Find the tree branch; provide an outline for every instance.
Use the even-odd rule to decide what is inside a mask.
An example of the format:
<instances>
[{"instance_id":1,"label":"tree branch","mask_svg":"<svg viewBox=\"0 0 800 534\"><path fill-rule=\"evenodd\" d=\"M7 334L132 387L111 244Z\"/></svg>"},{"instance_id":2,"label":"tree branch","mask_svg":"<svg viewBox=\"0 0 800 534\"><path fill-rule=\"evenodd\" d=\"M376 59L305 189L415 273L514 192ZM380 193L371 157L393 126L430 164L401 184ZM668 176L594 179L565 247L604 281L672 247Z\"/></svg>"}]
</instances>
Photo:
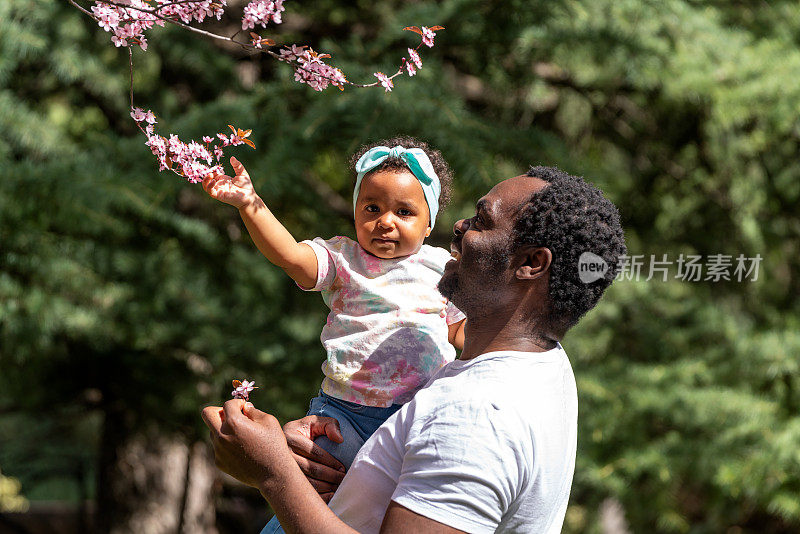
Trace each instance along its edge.
<instances>
[{"instance_id":1,"label":"tree branch","mask_svg":"<svg viewBox=\"0 0 800 534\"><path fill-rule=\"evenodd\" d=\"M111 0L95 0L102 3L123 9L130 9L145 13L165 22L170 23L192 32L218 40L232 43L241 47L246 50L260 52L271 56L279 61L290 64L293 68L306 71L330 82L336 82L335 85L339 85L340 82L328 76L322 75L289 60L284 59L278 54L270 50L257 47L249 43L235 40L234 38L239 32L235 33L233 37L228 37L194 27L171 18L160 15L157 11L165 6L154 9L146 9L124 4L118 3ZM360 84L346 80L342 83L356 87L364 88L377 86L379 82L375 82L368 84ZM94 14L80 6L73 0L68 0L68 2L96 21L98 21ZM400 67L396 73L388 77L390 80L402 74L402 62ZM196 1L188 0L183 0L166 5L171 5L185 3L197 3ZM420 47L421 44L416 47L416 50Z\"/></svg>"}]
</instances>

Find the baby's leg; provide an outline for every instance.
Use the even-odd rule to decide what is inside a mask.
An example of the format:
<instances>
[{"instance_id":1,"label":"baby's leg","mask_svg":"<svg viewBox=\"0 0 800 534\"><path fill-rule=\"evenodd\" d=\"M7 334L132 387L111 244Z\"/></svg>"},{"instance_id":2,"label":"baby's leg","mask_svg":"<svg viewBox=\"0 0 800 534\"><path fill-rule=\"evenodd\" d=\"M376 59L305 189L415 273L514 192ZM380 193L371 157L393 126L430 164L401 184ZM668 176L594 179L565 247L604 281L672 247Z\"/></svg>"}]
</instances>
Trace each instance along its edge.
<instances>
[{"instance_id":1,"label":"baby's leg","mask_svg":"<svg viewBox=\"0 0 800 534\"><path fill-rule=\"evenodd\" d=\"M285 534L283 529L278 520L277 516L273 516L271 520L268 523L262 530L259 534Z\"/></svg>"},{"instance_id":2,"label":"baby's leg","mask_svg":"<svg viewBox=\"0 0 800 534\"><path fill-rule=\"evenodd\" d=\"M349 469L356 455L368 436L365 436L358 419L358 414L354 414L349 408L348 404L323 394L312 399L308 415L315 415L333 417L338 421L341 434L344 439L342 443L337 443L324 436L317 437L314 441L343 464L345 469Z\"/></svg>"}]
</instances>

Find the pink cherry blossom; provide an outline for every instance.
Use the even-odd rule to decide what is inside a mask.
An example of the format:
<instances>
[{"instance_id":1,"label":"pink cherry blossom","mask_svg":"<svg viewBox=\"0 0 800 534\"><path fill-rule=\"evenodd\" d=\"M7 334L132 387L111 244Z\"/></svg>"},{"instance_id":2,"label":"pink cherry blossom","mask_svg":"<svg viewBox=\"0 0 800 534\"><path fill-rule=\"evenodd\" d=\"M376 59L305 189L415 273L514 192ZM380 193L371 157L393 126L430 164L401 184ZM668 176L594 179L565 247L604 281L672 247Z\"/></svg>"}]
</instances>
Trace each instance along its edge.
<instances>
[{"instance_id":1,"label":"pink cherry blossom","mask_svg":"<svg viewBox=\"0 0 800 534\"><path fill-rule=\"evenodd\" d=\"M411 60L417 68L421 68L422 67L422 63L421 59L419 55L414 49L408 48L409 56Z\"/></svg>"},{"instance_id":2,"label":"pink cherry blossom","mask_svg":"<svg viewBox=\"0 0 800 534\"><path fill-rule=\"evenodd\" d=\"M416 70L417 70L413 64L404 58L404 65L406 68L409 76L413 76L416 74Z\"/></svg>"},{"instance_id":3,"label":"pink cherry blossom","mask_svg":"<svg viewBox=\"0 0 800 534\"><path fill-rule=\"evenodd\" d=\"M434 47L434 36L437 34L432 30L423 26L421 30L422 30L422 42L429 47Z\"/></svg>"},{"instance_id":4,"label":"pink cherry blossom","mask_svg":"<svg viewBox=\"0 0 800 534\"><path fill-rule=\"evenodd\" d=\"M207 144L212 142L213 140L213 138L209 136L202 136L202 138L203 142Z\"/></svg>"},{"instance_id":5,"label":"pink cherry blossom","mask_svg":"<svg viewBox=\"0 0 800 534\"><path fill-rule=\"evenodd\" d=\"M318 54L310 48L301 52L296 59L295 80L307 84L315 90L320 91L326 88L330 84L341 88L347 80L339 69L326 64L323 59L328 54ZM292 55L301 49L295 50L293 44Z\"/></svg>"},{"instance_id":6,"label":"pink cherry blossom","mask_svg":"<svg viewBox=\"0 0 800 534\"><path fill-rule=\"evenodd\" d=\"M120 21L119 13L113 6L109 6L105 4L100 4L98 3L91 8L98 22L99 26L103 28L107 32L119 25L119 19Z\"/></svg>"},{"instance_id":7,"label":"pink cherry blossom","mask_svg":"<svg viewBox=\"0 0 800 534\"><path fill-rule=\"evenodd\" d=\"M147 50L148 43L144 33L155 25L164 26L165 21L155 16L155 12L162 17L188 24L194 20L200 23L207 17L214 16L219 20L224 12L222 6L226 5L226 0L201 0L177 4L170 0L155 0L155 6L145 0L119 0L127 6L117 5L111 5L102 0L96 0L91 10L99 25L106 31L112 33L112 41L116 47L138 44L142 50Z\"/></svg>"},{"instance_id":8,"label":"pink cherry blossom","mask_svg":"<svg viewBox=\"0 0 800 534\"><path fill-rule=\"evenodd\" d=\"M381 72L377 72L373 75L379 79L380 85L384 87L386 92L392 91L393 83L391 79L387 76Z\"/></svg>"},{"instance_id":9,"label":"pink cherry blossom","mask_svg":"<svg viewBox=\"0 0 800 534\"><path fill-rule=\"evenodd\" d=\"M232 394L233 398L247 400L249 399L249 394L256 388L254 385L254 381L243 380L239 386L235 387L231 394Z\"/></svg>"},{"instance_id":10,"label":"pink cherry blossom","mask_svg":"<svg viewBox=\"0 0 800 534\"><path fill-rule=\"evenodd\" d=\"M136 122L141 122L145 120L146 115L144 111L140 108L137 107L133 108L132 107L131 116Z\"/></svg>"},{"instance_id":11,"label":"pink cherry blossom","mask_svg":"<svg viewBox=\"0 0 800 534\"><path fill-rule=\"evenodd\" d=\"M292 43L291 48L287 47L279 51L281 61L282 60L289 61L293 61L295 60L304 53L305 46L298 46Z\"/></svg>"},{"instance_id":12,"label":"pink cherry blossom","mask_svg":"<svg viewBox=\"0 0 800 534\"><path fill-rule=\"evenodd\" d=\"M253 0L244 8L244 15L242 21L242 30L253 29L257 24L265 28L270 21L278 24L282 23L281 14L285 9L283 6L283 0Z\"/></svg>"},{"instance_id":13,"label":"pink cherry blossom","mask_svg":"<svg viewBox=\"0 0 800 534\"><path fill-rule=\"evenodd\" d=\"M168 141L168 145L169 151L176 155L182 155L185 150L186 150L184 142L181 142L177 135L171 134Z\"/></svg>"}]
</instances>

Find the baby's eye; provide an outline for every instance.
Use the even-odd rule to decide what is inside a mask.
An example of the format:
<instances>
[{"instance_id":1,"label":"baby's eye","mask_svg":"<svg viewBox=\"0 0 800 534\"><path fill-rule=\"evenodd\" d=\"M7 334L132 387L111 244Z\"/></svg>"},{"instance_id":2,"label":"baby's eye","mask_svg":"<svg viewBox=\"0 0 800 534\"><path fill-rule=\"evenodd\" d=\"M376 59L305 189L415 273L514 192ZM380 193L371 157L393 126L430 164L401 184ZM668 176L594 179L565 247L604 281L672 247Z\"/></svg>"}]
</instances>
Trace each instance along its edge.
<instances>
[{"instance_id":1,"label":"baby's eye","mask_svg":"<svg viewBox=\"0 0 800 534\"><path fill-rule=\"evenodd\" d=\"M370 204L364 207L367 212L375 212L379 211L379 207L373 204Z\"/></svg>"},{"instance_id":2,"label":"baby's eye","mask_svg":"<svg viewBox=\"0 0 800 534\"><path fill-rule=\"evenodd\" d=\"M398 214L405 217L414 215L414 214L411 210L403 208L402 208L398 210Z\"/></svg>"}]
</instances>

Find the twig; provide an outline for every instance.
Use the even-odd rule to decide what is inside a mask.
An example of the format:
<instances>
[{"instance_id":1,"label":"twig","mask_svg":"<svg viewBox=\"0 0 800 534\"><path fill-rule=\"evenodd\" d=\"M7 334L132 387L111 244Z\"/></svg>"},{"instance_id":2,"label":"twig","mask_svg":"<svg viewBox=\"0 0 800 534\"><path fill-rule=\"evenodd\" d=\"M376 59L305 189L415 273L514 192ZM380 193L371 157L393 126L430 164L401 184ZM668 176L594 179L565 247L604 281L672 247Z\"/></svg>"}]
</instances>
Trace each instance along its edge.
<instances>
[{"instance_id":1,"label":"twig","mask_svg":"<svg viewBox=\"0 0 800 534\"><path fill-rule=\"evenodd\" d=\"M132 51L132 47L128 47L129 55L129 62L130 84L130 106L132 110L134 106L133 95L133 66Z\"/></svg>"},{"instance_id":2,"label":"twig","mask_svg":"<svg viewBox=\"0 0 800 534\"><path fill-rule=\"evenodd\" d=\"M68 2L81 11L90 17L95 20L97 20L93 13L92 13L76 3L74 0L68 0Z\"/></svg>"}]
</instances>

